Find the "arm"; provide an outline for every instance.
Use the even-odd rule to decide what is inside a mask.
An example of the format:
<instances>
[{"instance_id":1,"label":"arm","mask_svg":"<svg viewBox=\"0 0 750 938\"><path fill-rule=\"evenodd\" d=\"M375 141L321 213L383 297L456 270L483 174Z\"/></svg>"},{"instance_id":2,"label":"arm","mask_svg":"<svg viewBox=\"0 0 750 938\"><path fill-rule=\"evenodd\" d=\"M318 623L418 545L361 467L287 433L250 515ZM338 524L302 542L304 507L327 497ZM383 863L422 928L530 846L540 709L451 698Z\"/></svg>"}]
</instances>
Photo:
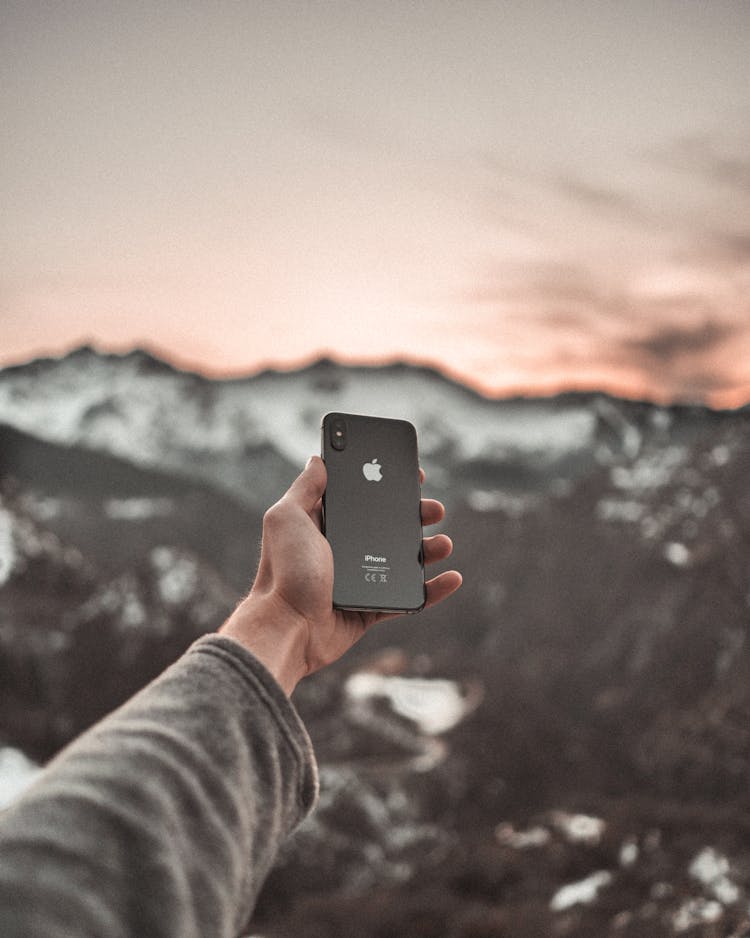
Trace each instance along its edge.
<instances>
[{"instance_id":1,"label":"arm","mask_svg":"<svg viewBox=\"0 0 750 938\"><path fill-rule=\"evenodd\" d=\"M314 456L283 498L265 514L259 571L252 589L217 635L202 638L157 680L63 751L21 801L0 817L0 934L5 938L43 938L65 934L107 938L216 938L235 935L247 920L282 839L313 807L317 789L316 767L308 736L288 697L299 679L337 659L383 615L338 612L332 608L333 565L330 550L320 530L320 503L326 480L324 463ZM459 587L460 576L452 571L427 582L427 605L435 604ZM426 562L449 556L452 546L445 534L424 539ZM439 522L444 511L438 502L422 500L423 523Z\"/></svg>"},{"instance_id":2,"label":"arm","mask_svg":"<svg viewBox=\"0 0 750 938\"><path fill-rule=\"evenodd\" d=\"M317 789L315 761L307 734L287 697L266 669L240 645L218 635L203 638L158 679L61 753L25 797L0 818L0 933L6 938L47 938L56 934L107 938L201 938L236 935L249 916L256 896L283 838L312 809Z\"/></svg>"}]
</instances>

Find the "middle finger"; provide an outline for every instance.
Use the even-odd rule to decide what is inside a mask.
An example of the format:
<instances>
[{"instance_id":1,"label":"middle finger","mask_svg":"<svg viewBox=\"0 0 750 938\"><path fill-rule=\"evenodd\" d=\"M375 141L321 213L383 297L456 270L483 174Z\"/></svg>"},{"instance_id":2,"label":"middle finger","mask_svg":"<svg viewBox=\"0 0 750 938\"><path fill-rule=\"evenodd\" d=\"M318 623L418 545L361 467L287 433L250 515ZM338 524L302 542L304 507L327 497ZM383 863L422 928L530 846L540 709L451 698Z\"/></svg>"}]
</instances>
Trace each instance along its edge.
<instances>
[{"instance_id":1,"label":"middle finger","mask_svg":"<svg viewBox=\"0 0 750 938\"><path fill-rule=\"evenodd\" d=\"M445 517L445 507L441 502L433 499L421 499L421 517L423 525L431 525L440 522Z\"/></svg>"},{"instance_id":2,"label":"middle finger","mask_svg":"<svg viewBox=\"0 0 750 938\"><path fill-rule=\"evenodd\" d=\"M453 548L452 540L446 534L439 534L423 539L423 555L425 564L430 564L439 561L444 560L451 555Z\"/></svg>"}]
</instances>

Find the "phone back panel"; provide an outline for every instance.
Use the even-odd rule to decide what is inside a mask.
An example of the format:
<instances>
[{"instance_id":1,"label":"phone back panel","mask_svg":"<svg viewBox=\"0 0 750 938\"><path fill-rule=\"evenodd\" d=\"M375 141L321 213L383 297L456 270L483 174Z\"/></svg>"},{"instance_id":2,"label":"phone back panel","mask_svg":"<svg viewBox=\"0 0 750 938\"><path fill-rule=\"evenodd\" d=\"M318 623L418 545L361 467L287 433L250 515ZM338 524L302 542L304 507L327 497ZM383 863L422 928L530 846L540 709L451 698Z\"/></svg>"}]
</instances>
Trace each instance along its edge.
<instances>
[{"instance_id":1,"label":"phone back panel","mask_svg":"<svg viewBox=\"0 0 750 938\"><path fill-rule=\"evenodd\" d=\"M348 609L409 612L421 610L425 600L418 452L415 427L407 421L358 415L335 413L324 416L322 430L322 451L327 470L327 488L324 497L324 530L334 556L334 606ZM343 431L343 440L333 437L337 429Z\"/></svg>"}]
</instances>

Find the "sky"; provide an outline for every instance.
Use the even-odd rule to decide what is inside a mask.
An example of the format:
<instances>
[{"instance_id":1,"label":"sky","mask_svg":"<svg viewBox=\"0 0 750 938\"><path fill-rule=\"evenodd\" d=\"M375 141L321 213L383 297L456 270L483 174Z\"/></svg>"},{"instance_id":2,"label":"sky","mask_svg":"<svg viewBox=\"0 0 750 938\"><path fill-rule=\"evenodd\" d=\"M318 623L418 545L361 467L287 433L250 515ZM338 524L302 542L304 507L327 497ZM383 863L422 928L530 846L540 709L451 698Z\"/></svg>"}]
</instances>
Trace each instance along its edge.
<instances>
[{"instance_id":1,"label":"sky","mask_svg":"<svg viewBox=\"0 0 750 938\"><path fill-rule=\"evenodd\" d=\"M63 352L85 342L115 352L142 345L176 363L214 375L249 373L264 367L293 367L323 355L357 363L399 359L427 363L491 395L594 388L662 401L699 401L728 408L750 401L750 2L385 2L48 2L4 0L0 16L0 365Z\"/></svg>"}]
</instances>

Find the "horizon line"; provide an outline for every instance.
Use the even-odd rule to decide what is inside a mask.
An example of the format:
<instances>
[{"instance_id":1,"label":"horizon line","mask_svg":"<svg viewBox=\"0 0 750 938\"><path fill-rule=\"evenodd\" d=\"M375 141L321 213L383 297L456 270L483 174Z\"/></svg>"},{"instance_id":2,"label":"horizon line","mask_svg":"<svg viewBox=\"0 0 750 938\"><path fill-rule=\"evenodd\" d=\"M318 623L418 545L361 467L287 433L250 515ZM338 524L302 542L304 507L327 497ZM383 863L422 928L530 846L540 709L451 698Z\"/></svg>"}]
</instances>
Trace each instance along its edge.
<instances>
[{"instance_id":1,"label":"horizon line","mask_svg":"<svg viewBox=\"0 0 750 938\"><path fill-rule=\"evenodd\" d=\"M19 368L44 360L61 360L86 349L102 356L126 357L140 351L161 362L176 371L218 381L232 381L252 379L266 373L291 373L312 367L318 363L329 361L335 365L351 368L382 368L400 365L433 372L446 380L490 401L520 399L549 399L570 394L600 394L636 403L643 403L661 407L697 407L715 411L732 411L742 409L750 403L750 397L739 397L739 391L729 391L715 397L722 397L726 403L712 403L707 398L689 399L656 395L643 387L639 389L614 382L605 385L567 382L562 381L546 385L494 385L479 380L444 362L404 355L366 357L348 356L324 347L292 361L286 361L268 358L244 368L216 368L189 357L176 354L151 341L122 344L83 339L64 347L63 351L38 348L25 357L10 360L0 357L0 370Z\"/></svg>"}]
</instances>

